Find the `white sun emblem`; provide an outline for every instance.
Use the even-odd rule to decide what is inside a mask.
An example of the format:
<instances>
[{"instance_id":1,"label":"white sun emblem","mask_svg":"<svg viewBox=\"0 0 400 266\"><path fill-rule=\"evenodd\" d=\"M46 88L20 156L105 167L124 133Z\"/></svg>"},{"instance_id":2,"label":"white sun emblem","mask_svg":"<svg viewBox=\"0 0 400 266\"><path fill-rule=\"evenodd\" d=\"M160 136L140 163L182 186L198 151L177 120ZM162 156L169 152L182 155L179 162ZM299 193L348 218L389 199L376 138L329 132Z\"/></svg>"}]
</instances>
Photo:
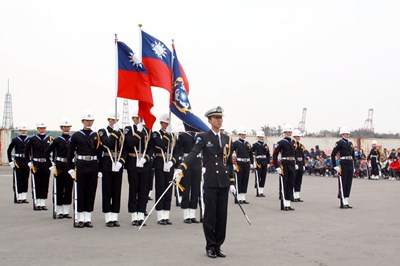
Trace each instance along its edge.
<instances>
[{"instance_id":1,"label":"white sun emblem","mask_svg":"<svg viewBox=\"0 0 400 266\"><path fill-rule=\"evenodd\" d=\"M137 67L139 68L143 68L143 65L141 61L135 54L130 52L129 59L130 59L129 62L132 62L132 65Z\"/></svg>"},{"instance_id":2,"label":"white sun emblem","mask_svg":"<svg viewBox=\"0 0 400 266\"><path fill-rule=\"evenodd\" d=\"M161 57L166 57L167 54L166 49L162 43L156 41L155 43L151 45L152 47L152 49L157 56L161 59L163 58Z\"/></svg>"}]
</instances>

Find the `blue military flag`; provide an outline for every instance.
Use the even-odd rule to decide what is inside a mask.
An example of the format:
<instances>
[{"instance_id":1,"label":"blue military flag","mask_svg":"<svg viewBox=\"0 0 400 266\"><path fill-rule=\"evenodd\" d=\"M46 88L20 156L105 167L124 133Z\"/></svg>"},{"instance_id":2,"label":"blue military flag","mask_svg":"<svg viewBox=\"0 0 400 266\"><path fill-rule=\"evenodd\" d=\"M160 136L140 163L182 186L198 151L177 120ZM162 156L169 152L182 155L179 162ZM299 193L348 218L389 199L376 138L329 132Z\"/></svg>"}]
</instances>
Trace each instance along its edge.
<instances>
[{"instance_id":1,"label":"blue military flag","mask_svg":"<svg viewBox=\"0 0 400 266\"><path fill-rule=\"evenodd\" d=\"M186 131L203 132L207 132L211 129L199 118L193 113L188 97L185 85L184 77L183 79L182 75L181 68L178 60L174 44L172 45L173 51L173 84L170 109L172 113L182 120Z\"/></svg>"}]
</instances>

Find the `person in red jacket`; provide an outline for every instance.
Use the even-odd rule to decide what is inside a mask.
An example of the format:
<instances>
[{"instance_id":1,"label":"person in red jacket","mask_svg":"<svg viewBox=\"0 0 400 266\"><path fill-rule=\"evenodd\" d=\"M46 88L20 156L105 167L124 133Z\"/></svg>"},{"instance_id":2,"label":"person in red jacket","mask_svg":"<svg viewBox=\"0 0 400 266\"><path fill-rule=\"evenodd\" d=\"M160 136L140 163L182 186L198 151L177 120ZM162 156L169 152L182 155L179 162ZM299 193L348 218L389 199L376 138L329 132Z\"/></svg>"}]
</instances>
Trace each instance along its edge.
<instances>
[{"instance_id":1,"label":"person in red jacket","mask_svg":"<svg viewBox=\"0 0 400 266\"><path fill-rule=\"evenodd\" d=\"M399 162L397 156L394 156L392 161L389 166L390 180L396 180L397 177L399 177L400 169L400 160Z\"/></svg>"}]
</instances>

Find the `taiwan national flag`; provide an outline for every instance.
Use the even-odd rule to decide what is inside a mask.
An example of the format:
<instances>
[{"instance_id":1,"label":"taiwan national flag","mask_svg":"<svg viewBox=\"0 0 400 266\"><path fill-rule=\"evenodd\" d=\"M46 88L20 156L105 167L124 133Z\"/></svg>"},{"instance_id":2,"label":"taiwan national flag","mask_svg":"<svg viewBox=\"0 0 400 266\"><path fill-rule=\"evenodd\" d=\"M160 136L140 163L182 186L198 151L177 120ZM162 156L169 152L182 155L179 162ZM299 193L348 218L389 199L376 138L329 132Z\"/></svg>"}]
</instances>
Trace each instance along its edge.
<instances>
[{"instance_id":1,"label":"taiwan national flag","mask_svg":"<svg viewBox=\"0 0 400 266\"><path fill-rule=\"evenodd\" d=\"M210 129L201 119L194 115L190 104L186 90L186 85L185 81L182 76L181 72L181 68L177 57L174 45L173 46L173 81L172 102L170 108L172 113L182 120L186 131L203 132L208 132Z\"/></svg>"},{"instance_id":2,"label":"taiwan national flag","mask_svg":"<svg viewBox=\"0 0 400 266\"><path fill-rule=\"evenodd\" d=\"M150 112L153 105L153 99L150 84L148 73L140 60L125 43L119 41L117 42L118 54L118 82L117 97L135 100L138 100L138 104L139 108L138 115L143 118L147 127L151 129L156 119L154 115Z\"/></svg>"},{"instance_id":3,"label":"taiwan national flag","mask_svg":"<svg viewBox=\"0 0 400 266\"><path fill-rule=\"evenodd\" d=\"M171 95L172 89L172 53L164 43L152 36L141 30L142 38L142 60L148 72L150 81L150 85L163 88L167 90ZM180 66L183 79L185 80L185 84L188 94L189 92L189 85L185 74L181 66Z\"/></svg>"}]
</instances>

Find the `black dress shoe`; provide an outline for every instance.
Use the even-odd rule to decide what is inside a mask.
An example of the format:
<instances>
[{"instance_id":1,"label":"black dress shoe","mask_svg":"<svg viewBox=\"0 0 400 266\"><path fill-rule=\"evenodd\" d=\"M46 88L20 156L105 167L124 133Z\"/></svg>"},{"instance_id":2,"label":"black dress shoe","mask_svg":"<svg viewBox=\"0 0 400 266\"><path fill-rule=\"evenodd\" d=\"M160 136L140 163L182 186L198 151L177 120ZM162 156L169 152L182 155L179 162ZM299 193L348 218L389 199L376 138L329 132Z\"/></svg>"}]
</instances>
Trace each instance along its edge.
<instances>
[{"instance_id":1,"label":"black dress shoe","mask_svg":"<svg viewBox=\"0 0 400 266\"><path fill-rule=\"evenodd\" d=\"M171 223L170 219L165 219L165 223L168 225L172 225L172 221Z\"/></svg>"},{"instance_id":2,"label":"black dress shoe","mask_svg":"<svg viewBox=\"0 0 400 266\"><path fill-rule=\"evenodd\" d=\"M17 201L13 203L17 204L21 204L22 202L22 200L17 200Z\"/></svg>"},{"instance_id":3,"label":"black dress shoe","mask_svg":"<svg viewBox=\"0 0 400 266\"><path fill-rule=\"evenodd\" d=\"M206 251L207 256L211 258L217 258L217 255L215 251L211 249L210 249Z\"/></svg>"},{"instance_id":4,"label":"black dress shoe","mask_svg":"<svg viewBox=\"0 0 400 266\"><path fill-rule=\"evenodd\" d=\"M287 207L289 211L294 211L295 209L290 206L288 207Z\"/></svg>"},{"instance_id":5,"label":"black dress shoe","mask_svg":"<svg viewBox=\"0 0 400 266\"><path fill-rule=\"evenodd\" d=\"M40 206L35 206L34 209L35 211L39 211L42 210Z\"/></svg>"},{"instance_id":6,"label":"black dress shoe","mask_svg":"<svg viewBox=\"0 0 400 266\"><path fill-rule=\"evenodd\" d=\"M189 218L185 219L184 218L184 223L191 224L192 222L193 221Z\"/></svg>"},{"instance_id":7,"label":"black dress shoe","mask_svg":"<svg viewBox=\"0 0 400 266\"><path fill-rule=\"evenodd\" d=\"M297 201L298 202L304 202L302 199L298 198Z\"/></svg>"},{"instance_id":8,"label":"black dress shoe","mask_svg":"<svg viewBox=\"0 0 400 266\"><path fill-rule=\"evenodd\" d=\"M84 226L84 222L77 222L79 223L75 224L75 227L78 228L83 228Z\"/></svg>"},{"instance_id":9,"label":"black dress shoe","mask_svg":"<svg viewBox=\"0 0 400 266\"><path fill-rule=\"evenodd\" d=\"M64 218L68 219L72 219L72 216L68 214L64 214L63 217Z\"/></svg>"},{"instance_id":10,"label":"black dress shoe","mask_svg":"<svg viewBox=\"0 0 400 266\"><path fill-rule=\"evenodd\" d=\"M106 223L106 226L109 227L114 227L114 223L111 221L110 221Z\"/></svg>"},{"instance_id":11,"label":"black dress shoe","mask_svg":"<svg viewBox=\"0 0 400 266\"><path fill-rule=\"evenodd\" d=\"M191 222L194 223L200 223L200 221L195 218L191 218Z\"/></svg>"},{"instance_id":12,"label":"black dress shoe","mask_svg":"<svg viewBox=\"0 0 400 266\"><path fill-rule=\"evenodd\" d=\"M28 203L30 202L25 199L20 202L22 203Z\"/></svg>"},{"instance_id":13,"label":"black dress shoe","mask_svg":"<svg viewBox=\"0 0 400 266\"><path fill-rule=\"evenodd\" d=\"M244 201L243 199L242 204L248 204L250 203L245 200Z\"/></svg>"},{"instance_id":14,"label":"black dress shoe","mask_svg":"<svg viewBox=\"0 0 400 266\"><path fill-rule=\"evenodd\" d=\"M144 220L139 220L137 223L138 226L146 226L146 223L145 225Z\"/></svg>"},{"instance_id":15,"label":"black dress shoe","mask_svg":"<svg viewBox=\"0 0 400 266\"><path fill-rule=\"evenodd\" d=\"M138 226L138 222L139 221L135 220L131 222L132 226Z\"/></svg>"},{"instance_id":16,"label":"black dress shoe","mask_svg":"<svg viewBox=\"0 0 400 266\"><path fill-rule=\"evenodd\" d=\"M226 257L226 256L221 249L216 249L215 254L216 252L217 257L222 257L222 258Z\"/></svg>"},{"instance_id":17,"label":"black dress shoe","mask_svg":"<svg viewBox=\"0 0 400 266\"><path fill-rule=\"evenodd\" d=\"M167 225L166 221L163 219L161 221L160 219L157 223L160 225Z\"/></svg>"},{"instance_id":18,"label":"black dress shoe","mask_svg":"<svg viewBox=\"0 0 400 266\"><path fill-rule=\"evenodd\" d=\"M94 225L90 222L85 222L84 225L85 227L92 228L93 226Z\"/></svg>"},{"instance_id":19,"label":"black dress shoe","mask_svg":"<svg viewBox=\"0 0 400 266\"><path fill-rule=\"evenodd\" d=\"M351 206L349 205L345 205L348 206L346 207L350 209L354 207Z\"/></svg>"},{"instance_id":20,"label":"black dress shoe","mask_svg":"<svg viewBox=\"0 0 400 266\"><path fill-rule=\"evenodd\" d=\"M267 197L263 194L260 194L259 197Z\"/></svg>"},{"instance_id":21,"label":"black dress shoe","mask_svg":"<svg viewBox=\"0 0 400 266\"><path fill-rule=\"evenodd\" d=\"M114 228L115 227L120 227L120 223L117 221L113 221Z\"/></svg>"},{"instance_id":22,"label":"black dress shoe","mask_svg":"<svg viewBox=\"0 0 400 266\"><path fill-rule=\"evenodd\" d=\"M347 205L341 205L340 208L343 209L347 209L348 208Z\"/></svg>"},{"instance_id":23,"label":"black dress shoe","mask_svg":"<svg viewBox=\"0 0 400 266\"><path fill-rule=\"evenodd\" d=\"M63 219L64 217L64 215L62 214L58 214L57 217L57 219Z\"/></svg>"},{"instance_id":24,"label":"black dress shoe","mask_svg":"<svg viewBox=\"0 0 400 266\"><path fill-rule=\"evenodd\" d=\"M42 210L48 210L46 206L42 206L41 209Z\"/></svg>"}]
</instances>

